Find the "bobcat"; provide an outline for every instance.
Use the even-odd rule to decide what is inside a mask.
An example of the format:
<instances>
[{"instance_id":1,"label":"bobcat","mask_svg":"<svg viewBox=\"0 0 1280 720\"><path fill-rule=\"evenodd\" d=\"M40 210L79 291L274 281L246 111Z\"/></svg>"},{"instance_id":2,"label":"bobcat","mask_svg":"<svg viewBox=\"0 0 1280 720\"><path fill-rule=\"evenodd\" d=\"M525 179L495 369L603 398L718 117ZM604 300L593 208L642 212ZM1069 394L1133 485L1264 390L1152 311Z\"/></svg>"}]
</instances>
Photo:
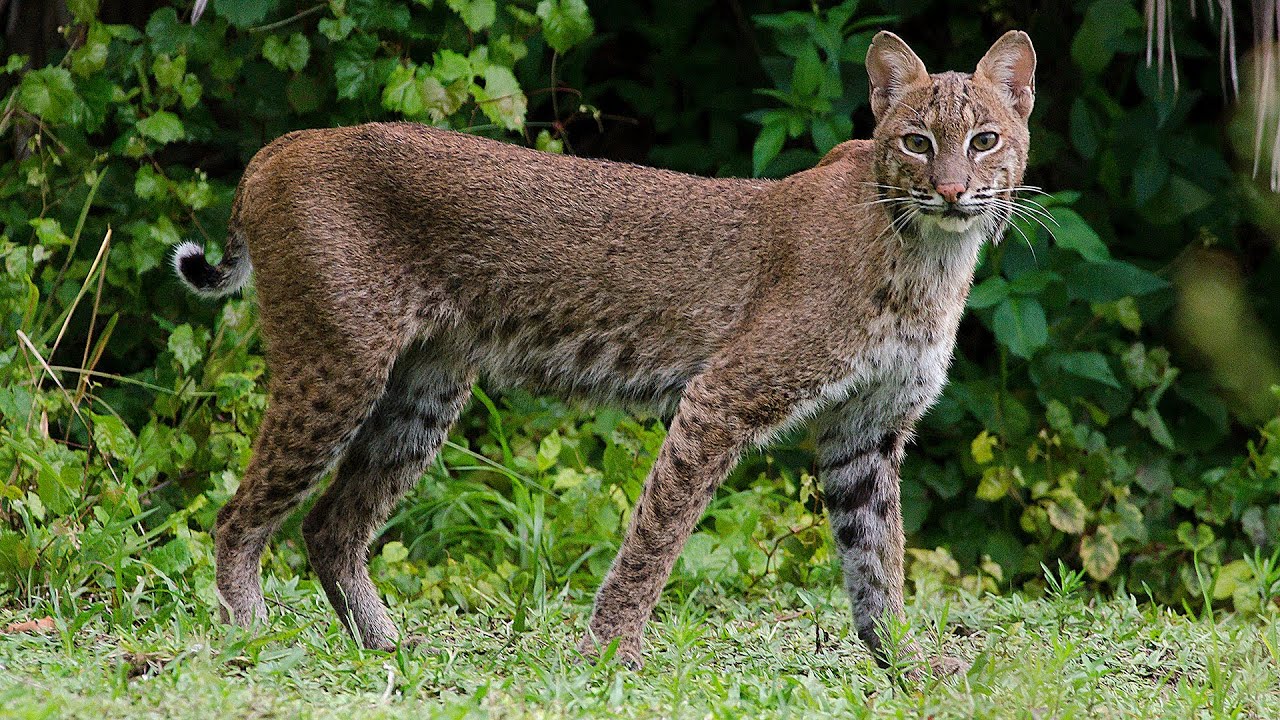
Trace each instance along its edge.
<instances>
[{"instance_id":1,"label":"bobcat","mask_svg":"<svg viewBox=\"0 0 1280 720\"><path fill-rule=\"evenodd\" d=\"M478 377L569 397L651 404L674 414L579 647L588 658L615 639L623 662L640 665L642 632L682 547L716 489L745 451L812 417L818 423L818 467L858 634L882 663L892 660L877 627L903 612L903 547L898 468L914 425L942 390L980 245L1000 239L1010 218L1027 159L1036 57L1028 35L1013 30L997 40L972 73L931 74L900 37L881 31L867 52L875 138L839 144L816 167L779 181L705 178L625 164L554 155L415 124L383 123L289 133L255 155L238 187L222 262L211 266L198 245L181 245L173 259L178 274L196 292L215 297L237 290L255 269L271 397L245 478L215 524L217 582L224 618L244 626L266 616L258 562L270 535L328 471L337 471L302 525L311 562L334 608L358 641L371 648L393 648L400 639L365 569L371 536L432 460Z\"/></svg>"}]
</instances>

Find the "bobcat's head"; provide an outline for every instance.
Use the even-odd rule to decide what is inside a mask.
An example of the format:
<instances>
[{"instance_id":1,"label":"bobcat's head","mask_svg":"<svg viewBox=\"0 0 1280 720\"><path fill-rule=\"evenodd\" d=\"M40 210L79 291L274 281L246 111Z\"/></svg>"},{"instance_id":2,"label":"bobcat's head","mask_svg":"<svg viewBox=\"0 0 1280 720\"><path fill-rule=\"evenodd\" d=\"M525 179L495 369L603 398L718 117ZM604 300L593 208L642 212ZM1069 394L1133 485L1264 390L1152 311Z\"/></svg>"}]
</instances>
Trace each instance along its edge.
<instances>
[{"instance_id":1,"label":"bobcat's head","mask_svg":"<svg viewBox=\"0 0 1280 720\"><path fill-rule=\"evenodd\" d=\"M902 227L914 224L919 229L964 233L983 226L988 233L1001 228L1014 210L1013 193L1022 181L1029 144L1027 119L1033 109L1035 53L1028 35L1012 30L1000 38L983 57L972 75L952 71L931 76L918 56L896 35L884 31L876 35L865 59L871 87L871 106L876 119L876 175L881 195Z\"/></svg>"}]
</instances>

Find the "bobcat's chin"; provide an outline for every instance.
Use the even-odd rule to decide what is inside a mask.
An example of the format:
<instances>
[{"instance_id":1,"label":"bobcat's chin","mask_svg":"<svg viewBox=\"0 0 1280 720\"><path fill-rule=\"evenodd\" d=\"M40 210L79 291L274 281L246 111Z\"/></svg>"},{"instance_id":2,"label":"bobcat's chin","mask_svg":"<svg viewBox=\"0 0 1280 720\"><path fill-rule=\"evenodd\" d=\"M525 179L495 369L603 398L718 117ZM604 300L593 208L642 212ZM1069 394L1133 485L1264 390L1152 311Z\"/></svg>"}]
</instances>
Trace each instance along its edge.
<instances>
[{"instance_id":1,"label":"bobcat's chin","mask_svg":"<svg viewBox=\"0 0 1280 720\"><path fill-rule=\"evenodd\" d=\"M954 233L968 233L975 227L981 216L977 215L967 215L932 213L922 214L918 221L922 224L930 224L943 231Z\"/></svg>"}]
</instances>

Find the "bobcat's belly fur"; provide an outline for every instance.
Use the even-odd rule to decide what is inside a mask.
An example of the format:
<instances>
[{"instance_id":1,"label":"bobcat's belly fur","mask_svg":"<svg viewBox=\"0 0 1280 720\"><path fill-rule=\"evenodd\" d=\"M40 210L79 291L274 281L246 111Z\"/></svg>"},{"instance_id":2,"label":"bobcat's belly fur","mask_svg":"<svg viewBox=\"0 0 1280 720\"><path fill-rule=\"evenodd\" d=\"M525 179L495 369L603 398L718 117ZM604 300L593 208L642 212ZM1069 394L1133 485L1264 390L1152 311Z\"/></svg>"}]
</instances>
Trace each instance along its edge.
<instances>
[{"instance_id":1,"label":"bobcat's belly fur","mask_svg":"<svg viewBox=\"0 0 1280 720\"><path fill-rule=\"evenodd\" d=\"M930 75L900 40L882 32L868 53L877 138L838 145L817 167L780 181L701 178L648 168L553 155L408 123L291 132L254 156L237 191L223 263L211 267L197 246L179 248L177 270L196 291L216 296L239 288L254 267L270 378L270 402L242 485L217 519L218 590L228 618L246 624L265 616L257 560L272 531L332 467L336 475L302 526L312 564L341 619L367 647L391 648L399 638L364 568L369 538L432 460L477 380L602 402L644 403L671 411L670 426L579 649L589 655L616 637L623 660L639 663L641 633L676 558L709 499L743 453L797 423L816 418L819 435L817 464L859 634L883 661L878 625L902 612L902 534L897 471L912 428L943 387L979 246L1002 233L1026 159L1030 42L1015 32L999 41L973 75Z\"/></svg>"}]
</instances>

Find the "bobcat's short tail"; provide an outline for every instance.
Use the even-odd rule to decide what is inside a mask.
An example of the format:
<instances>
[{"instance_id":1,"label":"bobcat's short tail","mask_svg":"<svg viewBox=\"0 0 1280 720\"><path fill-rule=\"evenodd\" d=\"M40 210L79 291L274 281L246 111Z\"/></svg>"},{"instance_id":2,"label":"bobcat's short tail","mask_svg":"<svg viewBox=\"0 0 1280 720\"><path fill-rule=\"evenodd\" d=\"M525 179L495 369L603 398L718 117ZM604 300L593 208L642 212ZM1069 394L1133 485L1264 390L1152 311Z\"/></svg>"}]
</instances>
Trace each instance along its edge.
<instances>
[{"instance_id":1,"label":"bobcat's short tail","mask_svg":"<svg viewBox=\"0 0 1280 720\"><path fill-rule=\"evenodd\" d=\"M251 270L251 265L247 250L238 232L232 230L229 234L222 261L215 266L205 259L203 246L192 242L184 242L176 247L173 257L173 267L179 278L190 290L204 297L219 297L235 292L246 284Z\"/></svg>"}]
</instances>

